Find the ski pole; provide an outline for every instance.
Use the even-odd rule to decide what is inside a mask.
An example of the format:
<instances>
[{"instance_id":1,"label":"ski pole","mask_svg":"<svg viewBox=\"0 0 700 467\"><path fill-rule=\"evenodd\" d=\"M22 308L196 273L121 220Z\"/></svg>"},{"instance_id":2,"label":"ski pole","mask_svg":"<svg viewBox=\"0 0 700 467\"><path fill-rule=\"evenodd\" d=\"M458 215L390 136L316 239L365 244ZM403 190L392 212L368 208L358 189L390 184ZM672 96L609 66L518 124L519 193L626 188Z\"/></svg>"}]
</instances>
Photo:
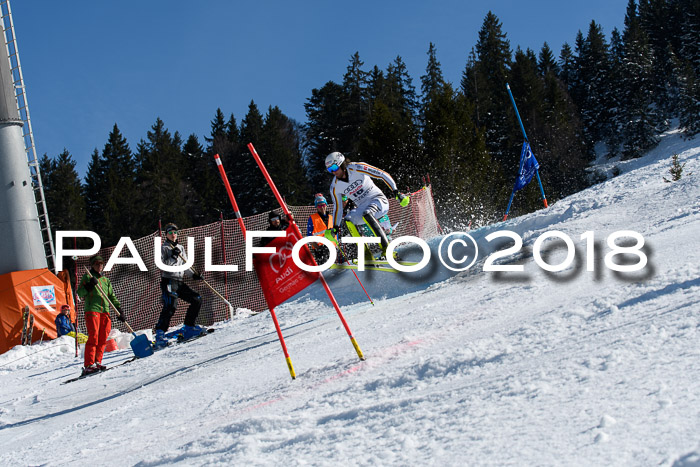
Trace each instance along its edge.
<instances>
[{"instance_id":1,"label":"ski pole","mask_svg":"<svg viewBox=\"0 0 700 467\"><path fill-rule=\"evenodd\" d=\"M43 341L43 339L45 332L45 327L44 329L43 327L42 332L40 339L40 345Z\"/></svg>"},{"instance_id":2,"label":"ski pole","mask_svg":"<svg viewBox=\"0 0 700 467\"><path fill-rule=\"evenodd\" d=\"M354 269L351 269L353 273L359 284L363 290L371 304L374 306L375 305L372 299L369 295L356 272ZM349 263L349 262L344 252L340 246L339 245L337 249L341 254L345 262Z\"/></svg>"},{"instance_id":3,"label":"ski pole","mask_svg":"<svg viewBox=\"0 0 700 467\"><path fill-rule=\"evenodd\" d=\"M235 311L233 307L228 300L227 300L217 291L192 267L188 268L195 274L198 274L201 278L204 283L208 286L208 288L222 300L223 300L228 307L229 309L229 320L235 313Z\"/></svg>"}]
</instances>

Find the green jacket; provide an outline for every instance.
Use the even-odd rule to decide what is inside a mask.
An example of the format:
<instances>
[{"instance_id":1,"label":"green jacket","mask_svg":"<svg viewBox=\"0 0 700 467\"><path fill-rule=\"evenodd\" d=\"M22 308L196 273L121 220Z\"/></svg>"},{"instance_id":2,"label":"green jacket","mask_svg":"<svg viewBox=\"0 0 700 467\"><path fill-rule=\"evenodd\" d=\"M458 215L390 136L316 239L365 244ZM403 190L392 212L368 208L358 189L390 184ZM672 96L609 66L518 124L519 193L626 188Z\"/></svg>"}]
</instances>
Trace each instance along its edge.
<instances>
[{"instance_id":1,"label":"green jacket","mask_svg":"<svg viewBox=\"0 0 700 467\"><path fill-rule=\"evenodd\" d=\"M89 292L84 286L90 281L90 276L86 273L82 278L77 293L80 298L84 299L84 312L92 311L90 312L110 313L110 306L98 288L100 286L115 307L120 307L120 303L116 297L110 280L106 276L101 276L92 269L90 273L98 279L98 285Z\"/></svg>"}]
</instances>

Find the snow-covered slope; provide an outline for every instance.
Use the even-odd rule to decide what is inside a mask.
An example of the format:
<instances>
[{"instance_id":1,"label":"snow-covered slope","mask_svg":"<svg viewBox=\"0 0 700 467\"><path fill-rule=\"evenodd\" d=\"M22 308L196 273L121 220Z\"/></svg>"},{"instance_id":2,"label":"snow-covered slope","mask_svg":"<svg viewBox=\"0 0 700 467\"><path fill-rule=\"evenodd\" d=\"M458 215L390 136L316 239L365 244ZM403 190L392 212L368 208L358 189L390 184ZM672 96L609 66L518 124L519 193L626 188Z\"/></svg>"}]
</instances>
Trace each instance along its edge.
<instances>
[{"instance_id":1,"label":"snow-covered slope","mask_svg":"<svg viewBox=\"0 0 700 467\"><path fill-rule=\"evenodd\" d=\"M360 362L336 314L316 287L276 310L298 378L291 381L269 314L240 313L233 321L218 324L215 334L72 384L59 384L80 371L69 339L9 351L0 358L0 465L68 465L88 462L109 465L247 465L330 465L346 461L361 465L700 465L700 148L697 141L685 141L671 131L654 151L642 159L620 164L622 174L535 213L472 232L483 257L471 270L455 275L440 267L408 277L387 273L361 274L376 306L370 305L350 272L328 274L342 303L344 314L367 360ZM643 235L648 263L639 273L615 273L605 265L608 235L630 229ZM562 272L546 272L533 261L534 240L552 229L569 235L576 247L574 264ZM495 247L484 239L488 234L507 229L522 235L525 246L519 253L500 262L524 265L524 272L484 272L484 259ZM561 241L545 242L542 255L550 265L562 262L567 252ZM679 182L665 183L672 153L678 153L687 173ZM593 231L596 251L590 266L582 234ZM113 364L130 358L130 349L109 353L104 363ZM638 259L631 254L614 261L633 264Z\"/></svg>"}]
</instances>

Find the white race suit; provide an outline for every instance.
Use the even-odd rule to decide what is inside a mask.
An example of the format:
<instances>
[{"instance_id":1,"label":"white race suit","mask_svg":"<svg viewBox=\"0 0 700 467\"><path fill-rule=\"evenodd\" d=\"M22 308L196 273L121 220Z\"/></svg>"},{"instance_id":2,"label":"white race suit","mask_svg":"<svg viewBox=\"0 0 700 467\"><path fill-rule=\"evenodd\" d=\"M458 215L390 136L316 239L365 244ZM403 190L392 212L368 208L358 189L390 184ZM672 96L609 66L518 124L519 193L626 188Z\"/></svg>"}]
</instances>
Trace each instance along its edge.
<instances>
[{"instance_id":1,"label":"white race suit","mask_svg":"<svg viewBox=\"0 0 700 467\"><path fill-rule=\"evenodd\" d=\"M344 218L357 225L364 223L362 216L369 211L377 220L389 212L389 203L385 195L373 182L372 178L383 180L393 192L397 190L396 183L387 172L362 162L357 163L348 163L346 168L347 176L347 181L341 180L334 176L330 186L330 193L334 200L334 210L333 214L334 226L338 227ZM342 195L353 201L356 206L344 215L343 208ZM386 221L381 223L382 227L388 230L392 227L390 222Z\"/></svg>"}]
</instances>

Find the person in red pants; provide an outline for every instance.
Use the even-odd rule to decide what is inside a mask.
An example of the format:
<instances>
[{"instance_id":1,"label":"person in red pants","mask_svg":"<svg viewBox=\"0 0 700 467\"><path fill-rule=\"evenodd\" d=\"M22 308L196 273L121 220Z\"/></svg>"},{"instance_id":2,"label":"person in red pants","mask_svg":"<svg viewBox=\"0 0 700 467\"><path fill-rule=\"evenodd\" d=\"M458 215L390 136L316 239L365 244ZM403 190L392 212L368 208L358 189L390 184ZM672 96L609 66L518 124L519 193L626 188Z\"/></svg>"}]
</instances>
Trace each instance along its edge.
<instances>
[{"instance_id":1,"label":"person in red pants","mask_svg":"<svg viewBox=\"0 0 700 467\"><path fill-rule=\"evenodd\" d=\"M111 330L110 307L108 300L115 306L118 312L118 319L125 321L126 317L115 294L110 280L101 274L104 267L104 259L100 256L93 256L90 260L91 270L82 277L78 290L78 294L84 301L85 318L88 335L85 349L83 375L94 373L107 369L101 363L108 336Z\"/></svg>"}]
</instances>

